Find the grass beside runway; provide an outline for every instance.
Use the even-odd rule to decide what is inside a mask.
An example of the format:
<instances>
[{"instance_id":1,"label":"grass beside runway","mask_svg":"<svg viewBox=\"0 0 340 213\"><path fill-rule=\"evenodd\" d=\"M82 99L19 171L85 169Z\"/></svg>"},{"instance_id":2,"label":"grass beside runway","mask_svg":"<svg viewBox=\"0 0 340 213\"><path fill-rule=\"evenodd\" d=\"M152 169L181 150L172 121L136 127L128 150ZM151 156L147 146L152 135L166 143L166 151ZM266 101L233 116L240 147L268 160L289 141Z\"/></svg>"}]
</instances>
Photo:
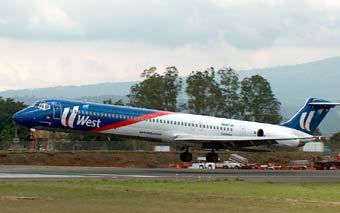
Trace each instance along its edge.
<instances>
[{"instance_id":1,"label":"grass beside runway","mask_svg":"<svg viewBox=\"0 0 340 213\"><path fill-rule=\"evenodd\" d=\"M314 212L340 212L340 183L260 183L232 180L210 181L146 181L128 180L124 181L108 180L74 180L70 181L0 181L0 213L13 212L83 212L150 212L215 212Z\"/></svg>"}]
</instances>

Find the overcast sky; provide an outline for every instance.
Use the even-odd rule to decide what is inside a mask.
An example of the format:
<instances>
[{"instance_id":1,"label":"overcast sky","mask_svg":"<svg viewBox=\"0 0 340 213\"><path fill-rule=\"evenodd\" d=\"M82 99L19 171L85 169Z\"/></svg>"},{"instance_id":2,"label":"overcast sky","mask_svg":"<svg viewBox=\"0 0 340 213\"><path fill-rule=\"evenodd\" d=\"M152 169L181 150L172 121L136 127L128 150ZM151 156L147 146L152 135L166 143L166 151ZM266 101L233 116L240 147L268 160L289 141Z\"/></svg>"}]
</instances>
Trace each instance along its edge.
<instances>
[{"instance_id":1,"label":"overcast sky","mask_svg":"<svg viewBox=\"0 0 340 213\"><path fill-rule=\"evenodd\" d=\"M155 65L161 72L167 66L177 66L182 76L193 70L202 70L208 67L232 67L238 70L301 63L340 55L340 1L336 0L193 0L34 0L0 0L0 90L66 85L77 85L101 82L112 82L138 80L140 72L145 68Z\"/></svg>"}]
</instances>

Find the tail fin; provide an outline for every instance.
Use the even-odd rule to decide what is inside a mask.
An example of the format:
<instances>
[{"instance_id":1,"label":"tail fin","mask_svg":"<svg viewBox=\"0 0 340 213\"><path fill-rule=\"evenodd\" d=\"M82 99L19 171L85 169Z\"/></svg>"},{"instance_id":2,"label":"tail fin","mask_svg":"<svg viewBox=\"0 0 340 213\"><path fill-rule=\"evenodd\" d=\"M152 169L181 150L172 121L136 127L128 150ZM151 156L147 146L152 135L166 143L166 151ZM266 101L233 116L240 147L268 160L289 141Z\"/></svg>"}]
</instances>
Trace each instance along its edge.
<instances>
[{"instance_id":1,"label":"tail fin","mask_svg":"<svg viewBox=\"0 0 340 213\"><path fill-rule=\"evenodd\" d=\"M306 103L290 120L280 125L302 131L309 134L313 134L313 133L317 128L329 111L329 110L337 105L340 105L339 103L332 103L325 100L313 98L308 98L310 99L307 99Z\"/></svg>"}]
</instances>

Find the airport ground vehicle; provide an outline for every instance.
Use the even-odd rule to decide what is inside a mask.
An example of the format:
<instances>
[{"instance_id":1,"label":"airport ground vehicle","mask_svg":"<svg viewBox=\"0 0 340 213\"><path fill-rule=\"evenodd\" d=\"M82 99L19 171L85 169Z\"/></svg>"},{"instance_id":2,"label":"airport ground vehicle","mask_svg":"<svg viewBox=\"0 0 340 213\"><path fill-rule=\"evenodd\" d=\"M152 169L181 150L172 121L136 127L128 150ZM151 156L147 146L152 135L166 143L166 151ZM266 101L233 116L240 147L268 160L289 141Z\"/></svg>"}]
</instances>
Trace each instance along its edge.
<instances>
[{"instance_id":1,"label":"airport ground vehicle","mask_svg":"<svg viewBox=\"0 0 340 213\"><path fill-rule=\"evenodd\" d=\"M318 161L314 162L314 168L318 170L340 170L340 161Z\"/></svg>"},{"instance_id":2,"label":"airport ground vehicle","mask_svg":"<svg viewBox=\"0 0 340 213\"><path fill-rule=\"evenodd\" d=\"M226 169L237 169L246 168L248 163L248 159L240 155L236 154L230 154L229 159L223 162L223 168Z\"/></svg>"},{"instance_id":3,"label":"airport ground vehicle","mask_svg":"<svg viewBox=\"0 0 340 213\"><path fill-rule=\"evenodd\" d=\"M212 162L201 162L197 163L192 163L192 165L188 168L193 169L216 169L216 164Z\"/></svg>"},{"instance_id":4,"label":"airport ground vehicle","mask_svg":"<svg viewBox=\"0 0 340 213\"><path fill-rule=\"evenodd\" d=\"M223 168L226 169L240 169L242 166L242 164L235 162L234 162L227 160L228 161L224 161L223 164Z\"/></svg>"},{"instance_id":5,"label":"airport ground vehicle","mask_svg":"<svg viewBox=\"0 0 340 213\"><path fill-rule=\"evenodd\" d=\"M289 162L289 166L288 164L287 169L292 170L305 170L310 166L310 162L307 160L292 160Z\"/></svg>"},{"instance_id":6,"label":"airport ground vehicle","mask_svg":"<svg viewBox=\"0 0 340 213\"><path fill-rule=\"evenodd\" d=\"M331 159L327 160L323 160L315 161L313 163L315 169L320 170L340 170L340 154L338 154L336 158Z\"/></svg>"}]
</instances>

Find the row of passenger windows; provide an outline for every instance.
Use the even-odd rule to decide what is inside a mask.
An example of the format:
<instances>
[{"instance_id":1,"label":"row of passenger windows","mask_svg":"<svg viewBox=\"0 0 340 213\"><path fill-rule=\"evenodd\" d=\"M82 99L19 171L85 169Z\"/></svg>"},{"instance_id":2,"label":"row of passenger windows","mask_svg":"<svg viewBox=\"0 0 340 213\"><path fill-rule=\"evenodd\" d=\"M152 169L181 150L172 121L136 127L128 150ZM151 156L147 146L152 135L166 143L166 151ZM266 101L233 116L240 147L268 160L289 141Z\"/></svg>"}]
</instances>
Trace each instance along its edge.
<instances>
[{"instance_id":1,"label":"row of passenger windows","mask_svg":"<svg viewBox=\"0 0 340 213\"><path fill-rule=\"evenodd\" d=\"M129 119L139 121L144 121L156 123L162 123L171 125L175 125L188 127L192 127L210 129L225 131L233 131L233 127L225 127L212 125L198 124L188 122L178 121L169 120L157 119L146 119L142 117L131 116L127 115L117 114L103 113L88 111L78 111L78 114L89 115L104 117L122 119Z\"/></svg>"}]
</instances>

